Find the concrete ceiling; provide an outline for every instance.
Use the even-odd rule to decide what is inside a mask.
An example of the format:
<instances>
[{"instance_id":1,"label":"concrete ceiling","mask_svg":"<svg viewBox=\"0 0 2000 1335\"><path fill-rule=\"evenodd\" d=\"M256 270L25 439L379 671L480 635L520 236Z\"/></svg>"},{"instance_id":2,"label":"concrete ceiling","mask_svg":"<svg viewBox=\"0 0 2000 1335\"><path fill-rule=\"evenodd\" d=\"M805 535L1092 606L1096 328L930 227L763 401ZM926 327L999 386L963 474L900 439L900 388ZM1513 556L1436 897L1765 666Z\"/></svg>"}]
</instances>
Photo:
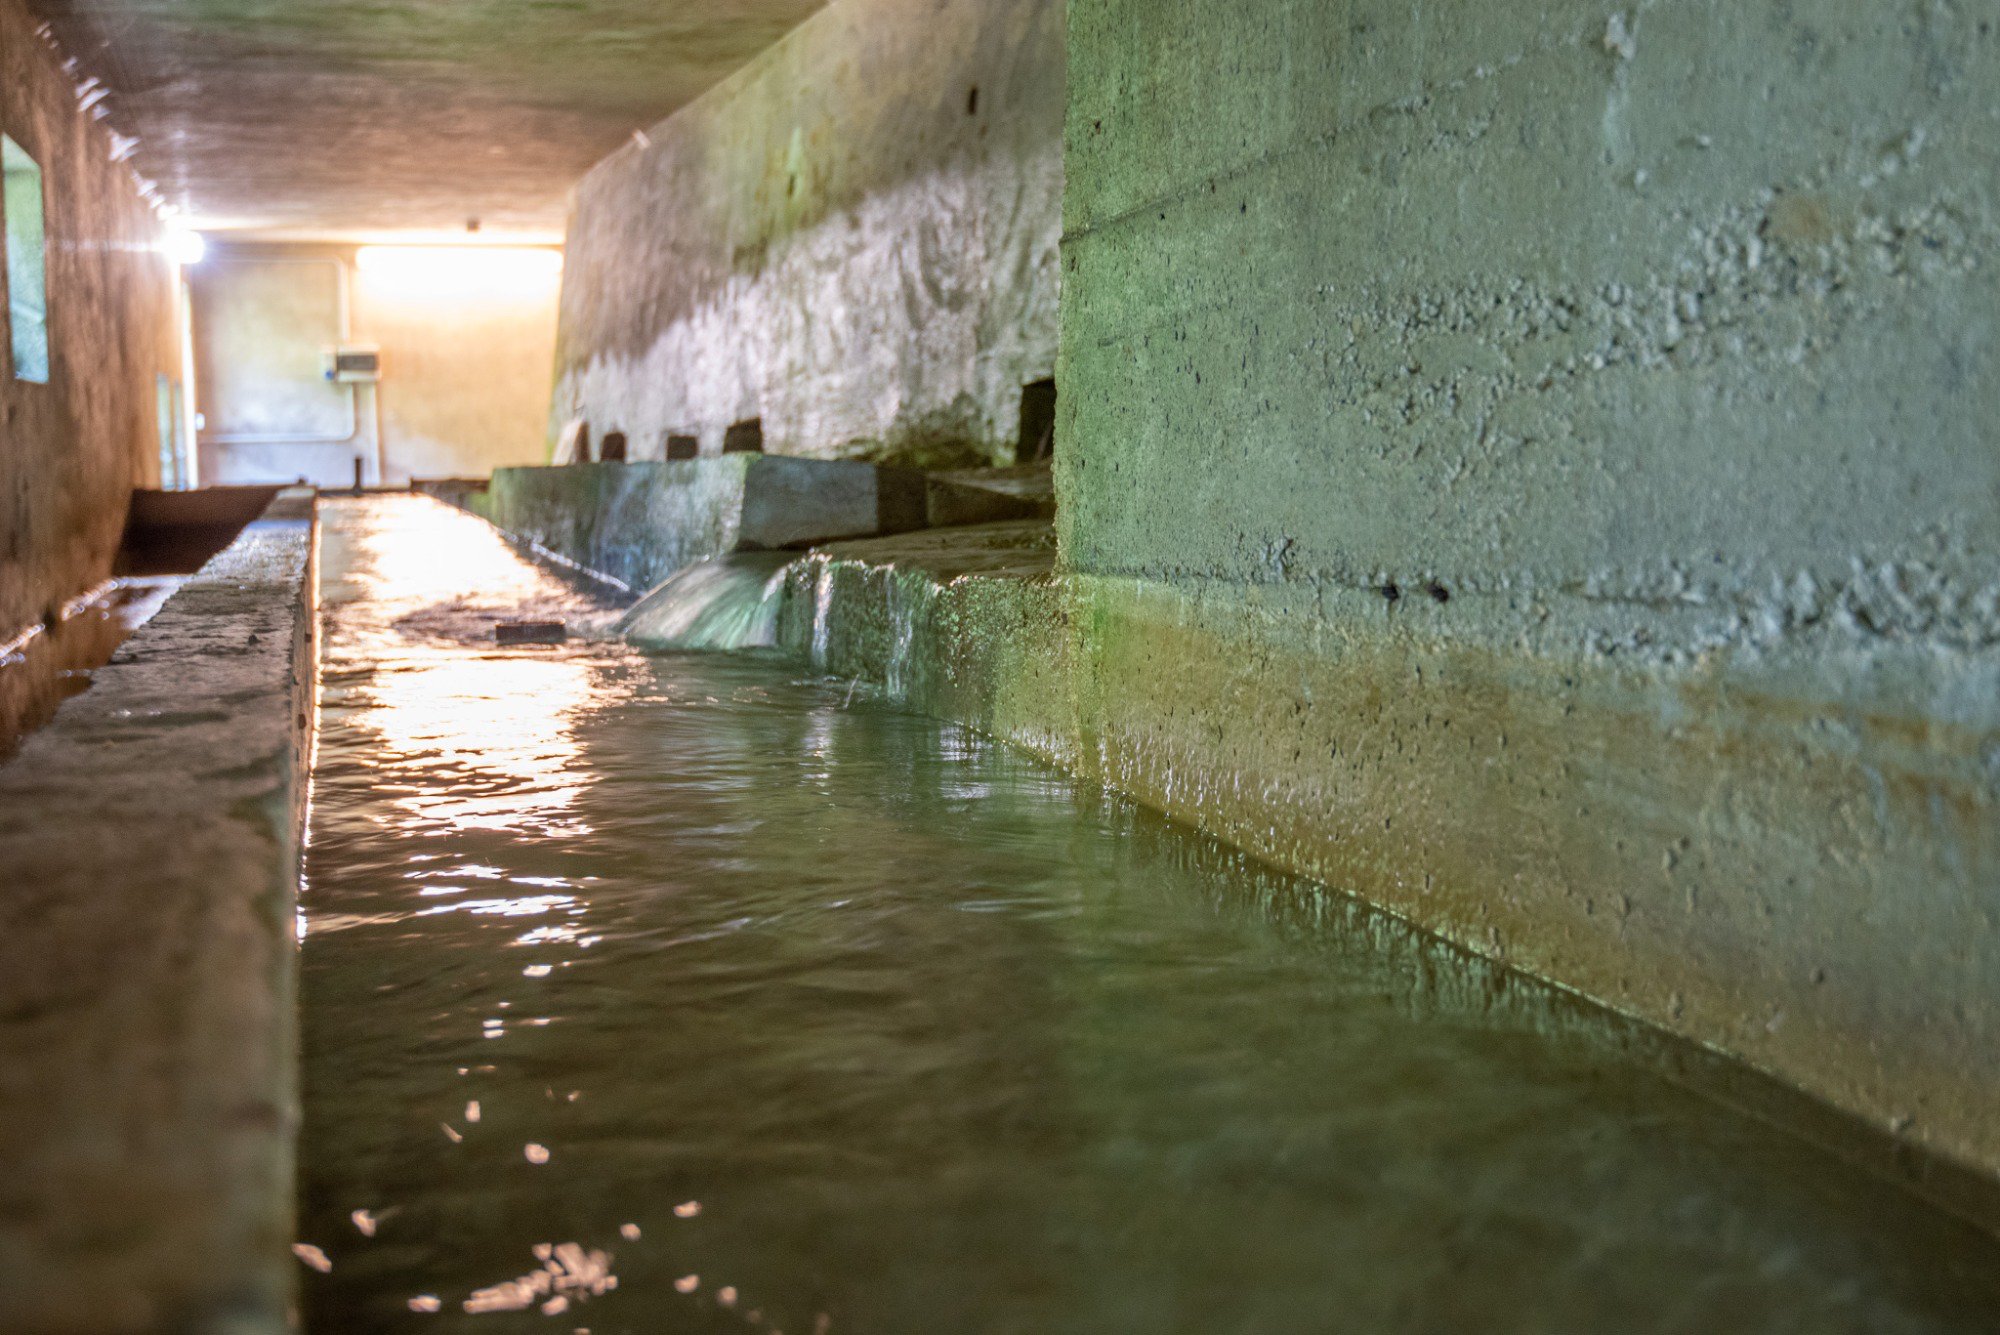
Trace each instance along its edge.
<instances>
[{"instance_id":1,"label":"concrete ceiling","mask_svg":"<svg viewBox=\"0 0 2000 1335\"><path fill-rule=\"evenodd\" d=\"M819 8L825 0L34 0L68 53L110 88L109 121L120 133L139 138L133 164L203 228L265 238L359 239L417 232L465 233L467 220L480 219L482 239L554 239L563 228L566 192L589 167L632 134L695 98Z\"/></svg>"}]
</instances>

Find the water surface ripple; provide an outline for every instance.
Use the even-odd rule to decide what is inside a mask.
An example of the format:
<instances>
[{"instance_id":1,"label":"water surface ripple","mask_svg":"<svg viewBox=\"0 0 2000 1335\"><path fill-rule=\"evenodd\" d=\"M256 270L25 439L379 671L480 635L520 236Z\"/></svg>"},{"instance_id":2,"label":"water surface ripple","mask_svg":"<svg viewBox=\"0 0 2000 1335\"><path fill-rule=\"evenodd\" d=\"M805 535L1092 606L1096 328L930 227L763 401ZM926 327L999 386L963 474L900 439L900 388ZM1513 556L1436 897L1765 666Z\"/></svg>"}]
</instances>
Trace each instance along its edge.
<instances>
[{"instance_id":1,"label":"water surface ripple","mask_svg":"<svg viewBox=\"0 0 2000 1335\"><path fill-rule=\"evenodd\" d=\"M1788 1137L1669 1083L1619 1025L981 739L767 659L640 655L604 639L500 650L489 639L498 615L609 620L470 519L420 498L375 498L326 506L323 709L304 909L303 1286L311 1331L494 1331L1284 1335L1329 1332L1911 1331L1993 1329L2000 1256L1992 1239Z\"/></svg>"}]
</instances>

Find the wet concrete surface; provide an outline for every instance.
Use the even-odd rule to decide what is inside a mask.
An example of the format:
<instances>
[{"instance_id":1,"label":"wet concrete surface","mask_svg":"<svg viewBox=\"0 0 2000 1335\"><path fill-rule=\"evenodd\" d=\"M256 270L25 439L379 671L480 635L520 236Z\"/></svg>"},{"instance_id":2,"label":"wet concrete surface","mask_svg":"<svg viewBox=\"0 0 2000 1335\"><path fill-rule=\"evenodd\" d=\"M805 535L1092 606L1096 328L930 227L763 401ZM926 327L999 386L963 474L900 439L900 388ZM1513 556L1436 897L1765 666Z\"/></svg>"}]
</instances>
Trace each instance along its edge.
<instances>
[{"instance_id":1,"label":"wet concrete surface","mask_svg":"<svg viewBox=\"0 0 2000 1335\"><path fill-rule=\"evenodd\" d=\"M0 1177L0 1330L40 1334L284 1330L293 1284L289 1256L296 1077L294 908L313 708L314 642L311 499L283 500L178 592L0 772L0 1111L7 1169Z\"/></svg>"}]
</instances>

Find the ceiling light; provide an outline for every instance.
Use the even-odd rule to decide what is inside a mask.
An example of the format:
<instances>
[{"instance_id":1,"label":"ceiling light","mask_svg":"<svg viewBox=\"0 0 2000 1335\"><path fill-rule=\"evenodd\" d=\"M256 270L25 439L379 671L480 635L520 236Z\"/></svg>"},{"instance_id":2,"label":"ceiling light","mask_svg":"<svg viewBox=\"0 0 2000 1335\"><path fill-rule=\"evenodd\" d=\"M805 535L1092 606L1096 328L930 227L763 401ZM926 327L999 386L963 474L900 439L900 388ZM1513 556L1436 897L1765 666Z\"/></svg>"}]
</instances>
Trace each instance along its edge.
<instances>
[{"instance_id":1,"label":"ceiling light","mask_svg":"<svg viewBox=\"0 0 2000 1335\"><path fill-rule=\"evenodd\" d=\"M207 252L207 244L203 235L197 231L175 228L167 232L162 248L173 263L183 267L191 267L201 263Z\"/></svg>"}]
</instances>

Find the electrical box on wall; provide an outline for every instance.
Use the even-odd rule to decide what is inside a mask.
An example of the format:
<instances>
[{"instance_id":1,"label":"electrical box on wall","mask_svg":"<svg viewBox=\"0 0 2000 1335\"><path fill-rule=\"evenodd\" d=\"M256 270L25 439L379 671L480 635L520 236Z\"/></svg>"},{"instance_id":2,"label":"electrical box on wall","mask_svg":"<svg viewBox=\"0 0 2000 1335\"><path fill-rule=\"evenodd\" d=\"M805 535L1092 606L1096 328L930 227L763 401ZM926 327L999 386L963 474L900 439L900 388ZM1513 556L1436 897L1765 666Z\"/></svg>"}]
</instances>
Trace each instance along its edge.
<instances>
[{"instance_id":1,"label":"electrical box on wall","mask_svg":"<svg viewBox=\"0 0 2000 1335\"><path fill-rule=\"evenodd\" d=\"M380 350L372 345L353 344L330 348L324 353L324 376L327 381L339 384L374 383L380 379Z\"/></svg>"}]
</instances>

